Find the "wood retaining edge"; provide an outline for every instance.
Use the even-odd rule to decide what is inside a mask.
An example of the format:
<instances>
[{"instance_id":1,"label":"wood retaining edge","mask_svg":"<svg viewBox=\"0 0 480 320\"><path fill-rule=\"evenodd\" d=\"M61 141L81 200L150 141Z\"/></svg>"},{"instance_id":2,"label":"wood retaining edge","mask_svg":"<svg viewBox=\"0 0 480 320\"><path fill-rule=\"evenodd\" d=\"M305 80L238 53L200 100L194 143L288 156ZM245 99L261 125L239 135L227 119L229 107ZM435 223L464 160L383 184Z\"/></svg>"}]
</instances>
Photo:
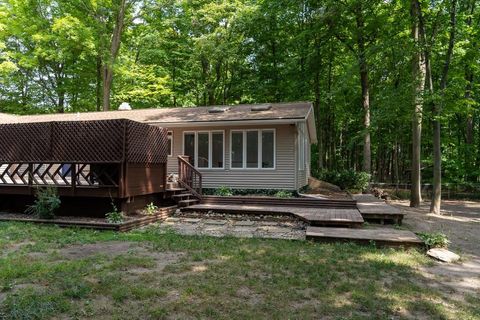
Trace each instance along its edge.
<instances>
[{"instance_id":1,"label":"wood retaining edge","mask_svg":"<svg viewBox=\"0 0 480 320\"><path fill-rule=\"evenodd\" d=\"M31 218L16 218L0 217L0 221L11 222L30 222L44 224L56 225L60 227L74 227L99 230L126 232L136 228L148 225L148 224L164 220L174 213L178 207L176 206L167 207L161 208L157 214L149 216L145 216L132 220L117 224L115 224L104 222L92 222L76 221L54 220Z\"/></svg>"}]
</instances>

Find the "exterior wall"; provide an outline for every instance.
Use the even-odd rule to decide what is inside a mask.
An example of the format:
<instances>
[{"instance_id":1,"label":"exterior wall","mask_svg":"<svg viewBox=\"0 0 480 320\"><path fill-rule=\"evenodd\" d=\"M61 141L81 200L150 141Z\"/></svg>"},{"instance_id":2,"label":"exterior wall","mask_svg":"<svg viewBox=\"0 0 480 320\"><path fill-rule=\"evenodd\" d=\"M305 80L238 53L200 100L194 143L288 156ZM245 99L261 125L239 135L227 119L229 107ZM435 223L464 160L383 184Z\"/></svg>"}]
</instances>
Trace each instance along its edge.
<instances>
[{"instance_id":1,"label":"exterior wall","mask_svg":"<svg viewBox=\"0 0 480 320\"><path fill-rule=\"evenodd\" d=\"M167 169L168 174L178 172L178 163L177 156L183 154L183 133L186 131L199 131L220 130L224 130L224 148L225 160L224 169L199 169L203 176L203 188L217 188L221 186L227 186L231 188L248 189L279 189L292 190L297 189L298 184L296 178L296 173L297 169L295 157L297 151L295 147L296 129L295 125L285 124L280 125L246 126L214 126L182 127L168 128L168 130L173 132L173 155L168 158ZM276 152L274 169L230 169L230 134L232 130L259 129L271 129L275 129L276 134L275 139L275 148Z\"/></svg>"}]
</instances>

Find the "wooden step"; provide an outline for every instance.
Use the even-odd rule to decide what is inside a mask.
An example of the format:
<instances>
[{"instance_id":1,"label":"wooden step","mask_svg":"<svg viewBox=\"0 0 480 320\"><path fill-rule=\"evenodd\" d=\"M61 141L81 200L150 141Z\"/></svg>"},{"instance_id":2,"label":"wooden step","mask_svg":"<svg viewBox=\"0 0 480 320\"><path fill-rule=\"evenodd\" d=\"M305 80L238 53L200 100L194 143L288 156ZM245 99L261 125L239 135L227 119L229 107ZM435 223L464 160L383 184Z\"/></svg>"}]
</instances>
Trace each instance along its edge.
<instances>
[{"instance_id":1,"label":"wooden step","mask_svg":"<svg viewBox=\"0 0 480 320\"><path fill-rule=\"evenodd\" d=\"M180 194L176 194L172 195L172 198L186 198L191 197L194 195L190 193L178 193Z\"/></svg>"},{"instance_id":2,"label":"wooden step","mask_svg":"<svg viewBox=\"0 0 480 320\"><path fill-rule=\"evenodd\" d=\"M375 202L358 202L357 205L358 209L365 220L369 222L380 223L382 224L389 223L401 225L404 215L402 211L384 202Z\"/></svg>"},{"instance_id":3,"label":"wooden step","mask_svg":"<svg viewBox=\"0 0 480 320\"><path fill-rule=\"evenodd\" d=\"M186 200L181 200L178 202L178 206L181 207L185 207L195 204L199 203L199 200L197 199L190 199Z\"/></svg>"},{"instance_id":4,"label":"wooden step","mask_svg":"<svg viewBox=\"0 0 480 320\"><path fill-rule=\"evenodd\" d=\"M348 242L354 242L362 244L369 244L373 243L378 246L401 247L423 247L424 243L413 232L406 230L399 230L391 228L376 228L362 229L340 228L318 227L308 226L306 233L306 238L312 240L323 242L335 242L339 241Z\"/></svg>"},{"instance_id":5,"label":"wooden step","mask_svg":"<svg viewBox=\"0 0 480 320\"><path fill-rule=\"evenodd\" d=\"M184 188L169 188L164 191L171 192L177 192L186 191L186 189Z\"/></svg>"}]
</instances>

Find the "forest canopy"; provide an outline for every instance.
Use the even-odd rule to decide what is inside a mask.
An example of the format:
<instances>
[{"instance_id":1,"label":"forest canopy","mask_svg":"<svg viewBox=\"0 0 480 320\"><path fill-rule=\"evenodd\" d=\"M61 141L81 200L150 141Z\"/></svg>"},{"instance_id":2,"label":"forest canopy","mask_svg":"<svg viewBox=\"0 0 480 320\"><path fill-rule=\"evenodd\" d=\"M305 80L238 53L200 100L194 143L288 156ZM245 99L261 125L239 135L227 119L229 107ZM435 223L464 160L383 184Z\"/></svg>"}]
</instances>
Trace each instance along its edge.
<instances>
[{"instance_id":1,"label":"forest canopy","mask_svg":"<svg viewBox=\"0 0 480 320\"><path fill-rule=\"evenodd\" d=\"M313 169L339 170L350 169L372 172L374 180L397 183L411 181L412 169L420 168L424 181L431 182L435 172L435 153L441 162L444 182L477 182L480 175L479 59L480 21L479 0L398 1L356 0L118 0L1 0L0 5L0 112L22 114L57 112L74 112L116 109L121 102L129 102L133 108L139 108L294 101L312 101L315 109L319 143L314 148Z\"/></svg>"}]
</instances>

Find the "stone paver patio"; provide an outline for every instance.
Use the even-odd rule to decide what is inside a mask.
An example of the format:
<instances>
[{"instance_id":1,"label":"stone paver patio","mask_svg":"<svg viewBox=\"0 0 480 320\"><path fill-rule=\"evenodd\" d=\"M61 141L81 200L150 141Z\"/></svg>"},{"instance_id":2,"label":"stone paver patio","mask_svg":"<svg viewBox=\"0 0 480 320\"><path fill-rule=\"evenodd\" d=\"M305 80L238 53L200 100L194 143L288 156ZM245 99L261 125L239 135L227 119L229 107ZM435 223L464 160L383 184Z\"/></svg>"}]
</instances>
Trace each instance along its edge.
<instances>
[{"instance_id":1,"label":"stone paver patio","mask_svg":"<svg viewBox=\"0 0 480 320\"><path fill-rule=\"evenodd\" d=\"M227 236L250 238L256 237L261 238L290 239L293 240L305 240L306 232L306 226L303 222L297 221L261 221L225 219L206 219L182 217L169 217L163 222L158 224L159 228L166 230L172 230L183 235L204 235L220 237Z\"/></svg>"}]
</instances>

